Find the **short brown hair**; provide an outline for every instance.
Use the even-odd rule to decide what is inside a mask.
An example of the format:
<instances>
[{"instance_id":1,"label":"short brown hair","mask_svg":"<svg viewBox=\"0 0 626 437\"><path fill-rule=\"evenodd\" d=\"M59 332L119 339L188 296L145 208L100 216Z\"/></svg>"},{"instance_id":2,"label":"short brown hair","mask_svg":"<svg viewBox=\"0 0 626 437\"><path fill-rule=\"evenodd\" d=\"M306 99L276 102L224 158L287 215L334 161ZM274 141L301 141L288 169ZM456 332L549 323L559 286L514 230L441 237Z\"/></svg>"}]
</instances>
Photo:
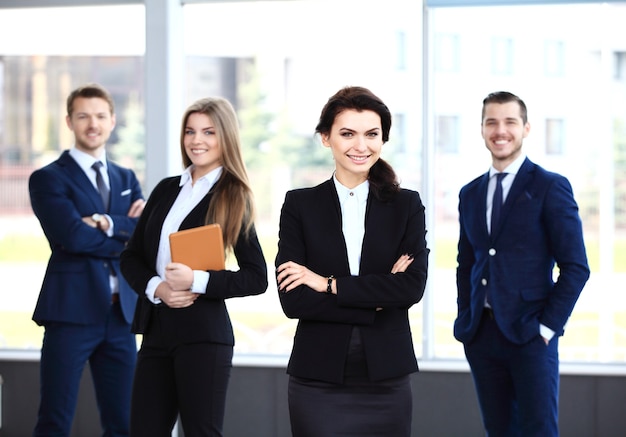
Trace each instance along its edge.
<instances>
[{"instance_id":1,"label":"short brown hair","mask_svg":"<svg viewBox=\"0 0 626 437\"><path fill-rule=\"evenodd\" d=\"M71 117L73 110L73 105L75 100L80 97L85 98L100 98L106 101L109 106L111 115L114 115L114 102L112 96L105 88L98 84L94 83L89 83L78 88L71 92L67 99L67 115Z\"/></svg>"},{"instance_id":2,"label":"short brown hair","mask_svg":"<svg viewBox=\"0 0 626 437\"><path fill-rule=\"evenodd\" d=\"M509 92L505 91L497 91L489 94L483 101L483 105L481 121L484 119L486 106L491 103L502 104L513 102L517 102L520 108L520 116L524 124L528 122L527 108L523 100L517 96Z\"/></svg>"}]
</instances>

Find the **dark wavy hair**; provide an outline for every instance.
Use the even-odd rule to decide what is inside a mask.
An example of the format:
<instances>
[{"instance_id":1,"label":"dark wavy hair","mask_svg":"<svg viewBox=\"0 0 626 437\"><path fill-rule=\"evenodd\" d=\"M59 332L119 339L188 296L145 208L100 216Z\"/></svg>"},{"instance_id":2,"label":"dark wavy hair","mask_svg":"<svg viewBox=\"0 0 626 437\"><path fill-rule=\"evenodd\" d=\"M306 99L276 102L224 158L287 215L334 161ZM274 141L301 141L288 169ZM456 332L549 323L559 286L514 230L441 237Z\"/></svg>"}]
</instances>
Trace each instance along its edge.
<instances>
[{"instance_id":1,"label":"dark wavy hair","mask_svg":"<svg viewBox=\"0 0 626 437\"><path fill-rule=\"evenodd\" d=\"M365 87L344 87L328 99L322 110L315 132L319 134L329 135L337 116L345 110L372 111L380 115L383 143L388 142L392 119L391 112L381 99ZM391 166L380 157L377 162L371 167L368 177L372 194L379 200L388 200L396 194L400 189L397 175Z\"/></svg>"}]
</instances>

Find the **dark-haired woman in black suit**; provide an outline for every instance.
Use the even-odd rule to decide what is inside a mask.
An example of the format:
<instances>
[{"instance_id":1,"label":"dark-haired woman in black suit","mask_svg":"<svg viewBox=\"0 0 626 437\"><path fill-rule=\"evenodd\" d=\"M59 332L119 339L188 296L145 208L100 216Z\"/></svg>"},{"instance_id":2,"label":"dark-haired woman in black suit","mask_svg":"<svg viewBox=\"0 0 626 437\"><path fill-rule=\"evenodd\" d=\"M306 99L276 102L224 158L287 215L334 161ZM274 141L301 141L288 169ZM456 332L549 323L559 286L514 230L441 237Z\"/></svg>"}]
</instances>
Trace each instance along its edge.
<instances>
[{"instance_id":1,"label":"dark-haired woman in black suit","mask_svg":"<svg viewBox=\"0 0 626 437\"><path fill-rule=\"evenodd\" d=\"M394 169L380 157L383 144L388 141L392 115L386 105L368 89L348 86L332 96L323 109L316 129L324 146L331 150L336 166L333 177L317 186L288 192L281 212L278 253L276 258L277 280L281 305L287 317L299 320L289 364L289 406L293 437L364 436L406 437L411 433L412 398L409 374L418 370L409 323L408 310L423 297L427 276L427 257L424 207L417 192L399 188Z\"/></svg>"}]
</instances>

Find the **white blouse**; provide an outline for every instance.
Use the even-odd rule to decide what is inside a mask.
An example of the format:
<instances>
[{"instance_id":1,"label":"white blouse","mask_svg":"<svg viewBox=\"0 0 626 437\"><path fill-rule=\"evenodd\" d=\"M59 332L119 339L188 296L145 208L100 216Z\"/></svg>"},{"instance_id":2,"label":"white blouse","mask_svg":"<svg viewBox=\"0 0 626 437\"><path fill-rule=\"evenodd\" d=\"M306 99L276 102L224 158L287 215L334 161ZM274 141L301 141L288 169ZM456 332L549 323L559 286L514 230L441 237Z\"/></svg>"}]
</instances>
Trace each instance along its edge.
<instances>
[{"instance_id":1,"label":"white blouse","mask_svg":"<svg viewBox=\"0 0 626 437\"><path fill-rule=\"evenodd\" d=\"M191 165L182 173L180 183L181 189L175 201L167 215L162 225L156 261L156 268L158 276L153 277L148 283L145 293L151 302L157 304L162 301L154 296L157 287L164 280L166 267L171 261L171 256L169 238L170 234L179 230L181 224L185 218L207 194L218 179L222 172L222 166L218 167L202 177L192 184ZM204 295L210 274L204 271L194 271L194 280L190 291Z\"/></svg>"},{"instance_id":2,"label":"white blouse","mask_svg":"<svg viewBox=\"0 0 626 437\"><path fill-rule=\"evenodd\" d=\"M369 190L369 181L365 181L353 189L349 189L340 183L334 175L333 178L338 195L342 213L342 230L347 249L350 271L353 276L358 276L360 268L362 246L365 230L365 216L367 201Z\"/></svg>"}]
</instances>

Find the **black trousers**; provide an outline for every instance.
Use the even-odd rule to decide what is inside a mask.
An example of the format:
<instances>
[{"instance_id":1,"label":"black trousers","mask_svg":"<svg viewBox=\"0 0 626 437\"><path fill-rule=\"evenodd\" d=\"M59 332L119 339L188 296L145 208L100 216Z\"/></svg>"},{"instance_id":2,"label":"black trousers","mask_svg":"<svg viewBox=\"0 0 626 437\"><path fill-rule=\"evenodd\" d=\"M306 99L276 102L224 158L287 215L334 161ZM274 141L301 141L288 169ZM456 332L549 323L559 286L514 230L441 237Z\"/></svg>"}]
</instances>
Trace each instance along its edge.
<instances>
[{"instance_id":1,"label":"black trousers","mask_svg":"<svg viewBox=\"0 0 626 437\"><path fill-rule=\"evenodd\" d=\"M172 327L166 326L157 318L152 325L150 333L145 334L137 359L131 401L130 437L169 437L179 414L186 437L222 437L222 433L227 389L232 366L233 346L211 343L185 343L167 334Z\"/></svg>"}]
</instances>

